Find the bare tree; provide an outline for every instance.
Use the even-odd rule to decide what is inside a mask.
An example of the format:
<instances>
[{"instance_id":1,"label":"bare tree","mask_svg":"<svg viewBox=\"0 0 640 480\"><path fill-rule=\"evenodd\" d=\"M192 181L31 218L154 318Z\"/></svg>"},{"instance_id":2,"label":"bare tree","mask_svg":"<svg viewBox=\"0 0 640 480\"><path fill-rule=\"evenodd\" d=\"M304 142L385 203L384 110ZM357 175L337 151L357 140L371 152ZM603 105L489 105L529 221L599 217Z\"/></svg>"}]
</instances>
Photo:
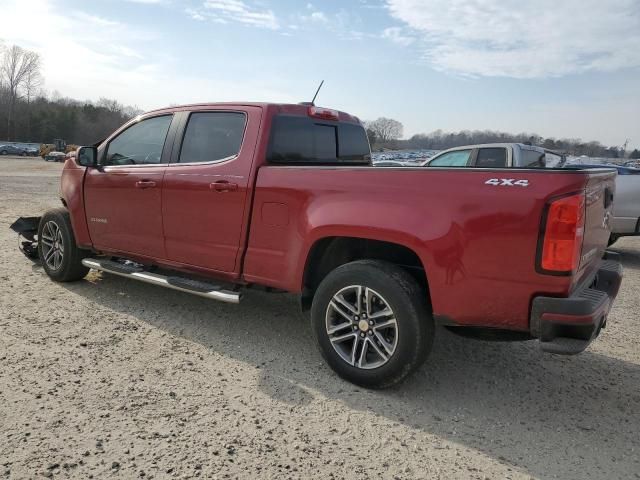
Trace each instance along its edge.
<instances>
[{"instance_id":1,"label":"bare tree","mask_svg":"<svg viewBox=\"0 0 640 480\"><path fill-rule=\"evenodd\" d=\"M403 127L402 123L396 120L384 117L381 117L373 121L366 122L366 127L375 137L377 142L384 143L401 138L403 134Z\"/></svg>"},{"instance_id":2,"label":"bare tree","mask_svg":"<svg viewBox=\"0 0 640 480\"><path fill-rule=\"evenodd\" d=\"M29 78L35 79L39 74L41 65L40 58L37 53L23 49L18 46L14 45L5 49L0 65L0 81L5 85L8 95L8 102L9 106L7 120L7 139L11 139L11 125L13 118L16 103L21 97L24 91Z\"/></svg>"},{"instance_id":3,"label":"bare tree","mask_svg":"<svg viewBox=\"0 0 640 480\"><path fill-rule=\"evenodd\" d=\"M32 139L31 124L31 102L33 98L39 94L43 83L43 78L38 70L30 70L26 76L23 88L27 104L27 138Z\"/></svg>"}]
</instances>

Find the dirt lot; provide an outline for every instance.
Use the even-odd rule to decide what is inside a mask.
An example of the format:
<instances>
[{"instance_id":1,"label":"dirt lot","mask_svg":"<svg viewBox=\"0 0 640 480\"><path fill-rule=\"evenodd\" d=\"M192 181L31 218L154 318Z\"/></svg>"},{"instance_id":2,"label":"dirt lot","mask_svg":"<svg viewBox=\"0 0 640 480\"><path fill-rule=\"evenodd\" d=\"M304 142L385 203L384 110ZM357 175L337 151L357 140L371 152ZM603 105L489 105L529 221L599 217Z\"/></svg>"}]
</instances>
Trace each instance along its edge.
<instances>
[{"instance_id":1,"label":"dirt lot","mask_svg":"<svg viewBox=\"0 0 640 480\"><path fill-rule=\"evenodd\" d=\"M393 391L369 392L341 381L325 366L298 314L294 296L249 292L241 306L227 305L93 271L85 281L58 285L18 252L16 236L7 227L19 215L38 214L59 204L57 194L60 164L47 164L39 159L1 159L0 169L0 478L63 477L178 478L526 478L640 478L640 297L640 239L622 239L615 250L622 252L627 275L607 328L586 353L572 358L539 353L535 343L495 343L465 340L440 329L431 359L412 379Z\"/></svg>"}]
</instances>

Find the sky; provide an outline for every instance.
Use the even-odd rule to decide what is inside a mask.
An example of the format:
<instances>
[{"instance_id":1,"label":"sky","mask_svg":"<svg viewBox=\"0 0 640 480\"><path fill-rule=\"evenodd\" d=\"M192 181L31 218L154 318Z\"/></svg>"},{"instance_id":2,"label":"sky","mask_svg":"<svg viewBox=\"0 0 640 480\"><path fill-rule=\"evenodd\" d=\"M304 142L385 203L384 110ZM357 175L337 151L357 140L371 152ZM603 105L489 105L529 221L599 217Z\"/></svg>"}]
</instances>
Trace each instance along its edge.
<instances>
[{"instance_id":1,"label":"sky","mask_svg":"<svg viewBox=\"0 0 640 480\"><path fill-rule=\"evenodd\" d=\"M297 102L310 100L320 80L326 80L316 104L350 112L362 119L392 117L404 123L405 137L437 130L487 129L598 141L620 147L628 138L630 147L640 147L640 0L320 0L308 1L284 0L0 0L0 40L6 45L16 44L41 53L46 90L84 101L107 97L145 110L182 103L218 101L256 101Z\"/></svg>"}]
</instances>

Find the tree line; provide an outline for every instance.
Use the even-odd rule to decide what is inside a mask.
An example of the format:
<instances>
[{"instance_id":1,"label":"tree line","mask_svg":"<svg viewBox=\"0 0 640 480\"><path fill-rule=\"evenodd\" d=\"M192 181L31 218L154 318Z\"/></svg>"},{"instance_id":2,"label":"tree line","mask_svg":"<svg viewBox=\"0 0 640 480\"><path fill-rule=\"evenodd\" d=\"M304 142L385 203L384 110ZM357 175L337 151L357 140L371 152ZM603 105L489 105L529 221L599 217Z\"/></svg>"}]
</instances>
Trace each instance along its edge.
<instances>
[{"instance_id":1,"label":"tree line","mask_svg":"<svg viewBox=\"0 0 640 480\"><path fill-rule=\"evenodd\" d=\"M138 108L123 105L114 100L102 98L96 102L88 101L79 101L63 97L56 92L49 94L42 89L43 79L41 72L41 60L38 54L15 45L3 47L0 43L0 141L15 141L27 143L50 143L56 138L64 139L69 143L88 145L99 141L128 120L142 112Z\"/></svg>"},{"instance_id":2,"label":"tree line","mask_svg":"<svg viewBox=\"0 0 640 480\"><path fill-rule=\"evenodd\" d=\"M417 149L444 150L449 148L467 145L490 143L520 143L531 142L531 144L577 156L584 155L591 157L624 158L640 159L640 152L637 148L631 152L627 152L621 147L606 146L597 141L585 142L578 138L568 139L545 138L536 134L522 133L515 134L486 130L467 130L456 132L446 132L439 130L429 133L416 134L408 139L401 139L403 132L403 126L401 122L388 118L382 117L375 120L364 122L368 138L373 150Z\"/></svg>"}]
</instances>

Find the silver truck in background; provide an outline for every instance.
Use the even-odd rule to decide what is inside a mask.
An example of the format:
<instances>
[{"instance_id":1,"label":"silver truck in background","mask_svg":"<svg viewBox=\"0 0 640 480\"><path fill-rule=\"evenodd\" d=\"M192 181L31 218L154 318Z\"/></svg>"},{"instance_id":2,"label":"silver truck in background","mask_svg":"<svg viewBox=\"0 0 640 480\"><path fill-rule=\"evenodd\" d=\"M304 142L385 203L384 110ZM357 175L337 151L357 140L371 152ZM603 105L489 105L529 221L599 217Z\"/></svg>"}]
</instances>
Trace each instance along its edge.
<instances>
[{"instance_id":1,"label":"silver truck in background","mask_svg":"<svg viewBox=\"0 0 640 480\"><path fill-rule=\"evenodd\" d=\"M493 143L455 147L441 152L423 162L421 166L489 168L503 168L507 167L530 168L546 168L560 167L567 161L564 154L537 146L519 143Z\"/></svg>"},{"instance_id":2,"label":"silver truck in background","mask_svg":"<svg viewBox=\"0 0 640 480\"><path fill-rule=\"evenodd\" d=\"M616 191L614 200L613 217L611 224L611 236L609 242L609 246L623 236L633 236L640 235L640 168L636 168L611 164L573 164L571 165L566 165L566 168L605 168L616 169L618 173L616 180Z\"/></svg>"},{"instance_id":3,"label":"silver truck in background","mask_svg":"<svg viewBox=\"0 0 640 480\"><path fill-rule=\"evenodd\" d=\"M608 168L617 170L616 185L611 232L610 245L623 236L640 235L640 169L612 164L567 164L566 156L561 153L548 150L538 146L515 143L496 143L455 147L441 152L421 164L427 167L450 167L495 168L513 167L520 168Z\"/></svg>"}]
</instances>

